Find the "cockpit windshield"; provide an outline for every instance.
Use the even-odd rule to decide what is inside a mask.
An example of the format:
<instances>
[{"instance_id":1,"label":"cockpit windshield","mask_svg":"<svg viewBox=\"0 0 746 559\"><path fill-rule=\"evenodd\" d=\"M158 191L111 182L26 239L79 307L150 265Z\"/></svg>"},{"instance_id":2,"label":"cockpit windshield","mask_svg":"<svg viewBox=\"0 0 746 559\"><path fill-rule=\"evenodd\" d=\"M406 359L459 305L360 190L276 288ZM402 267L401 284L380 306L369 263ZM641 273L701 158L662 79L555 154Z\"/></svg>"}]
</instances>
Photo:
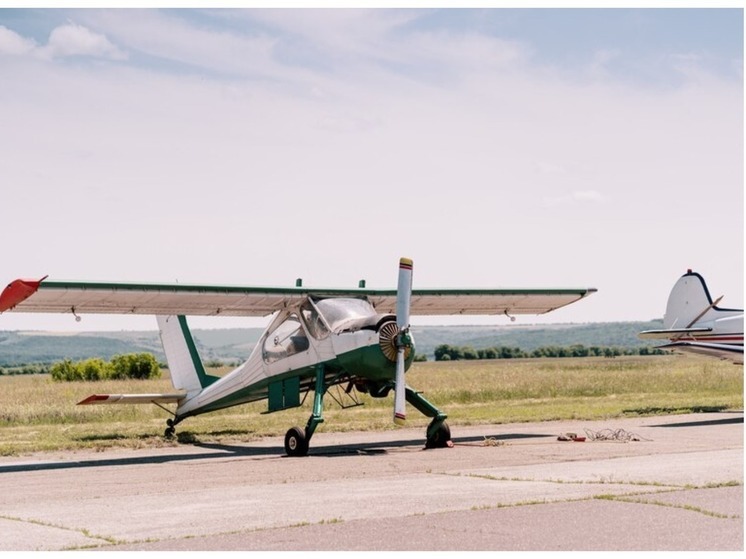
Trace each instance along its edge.
<instances>
[{"instance_id":1,"label":"cockpit windshield","mask_svg":"<svg viewBox=\"0 0 746 559\"><path fill-rule=\"evenodd\" d=\"M313 300L316 306L330 328L334 332L338 332L344 329L346 324L366 317L376 316L376 312L374 308L367 300L358 298L331 298L325 299Z\"/></svg>"}]
</instances>

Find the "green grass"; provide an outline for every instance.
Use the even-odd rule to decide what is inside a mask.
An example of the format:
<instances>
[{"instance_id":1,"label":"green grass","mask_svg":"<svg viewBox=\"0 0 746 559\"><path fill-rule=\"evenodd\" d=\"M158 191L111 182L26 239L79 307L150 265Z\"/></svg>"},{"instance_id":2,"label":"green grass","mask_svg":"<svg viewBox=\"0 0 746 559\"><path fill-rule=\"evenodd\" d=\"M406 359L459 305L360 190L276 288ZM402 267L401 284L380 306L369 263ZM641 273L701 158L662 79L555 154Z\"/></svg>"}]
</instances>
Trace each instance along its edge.
<instances>
[{"instance_id":1,"label":"green grass","mask_svg":"<svg viewBox=\"0 0 746 559\"><path fill-rule=\"evenodd\" d=\"M712 359L692 356L620 357L616 358L540 359L415 363L407 375L407 382L449 415L450 426L573 419L602 419L627 416L743 409L743 367ZM259 402L191 418L177 426L177 441L167 441L162 436L168 414L154 405L125 405L75 406L79 401L93 393L173 392L168 378L144 381L54 382L46 375L0 377L0 455L16 455L30 452L67 449L127 447L134 448L184 444L246 442L266 436L281 435L292 425L304 426L310 413L310 396L301 408L265 415L266 403ZM380 401L361 394L364 406L343 410L328 396L325 400L325 420L319 431L392 430L393 394ZM408 407L409 425L425 427L429 420Z\"/></svg>"}]
</instances>

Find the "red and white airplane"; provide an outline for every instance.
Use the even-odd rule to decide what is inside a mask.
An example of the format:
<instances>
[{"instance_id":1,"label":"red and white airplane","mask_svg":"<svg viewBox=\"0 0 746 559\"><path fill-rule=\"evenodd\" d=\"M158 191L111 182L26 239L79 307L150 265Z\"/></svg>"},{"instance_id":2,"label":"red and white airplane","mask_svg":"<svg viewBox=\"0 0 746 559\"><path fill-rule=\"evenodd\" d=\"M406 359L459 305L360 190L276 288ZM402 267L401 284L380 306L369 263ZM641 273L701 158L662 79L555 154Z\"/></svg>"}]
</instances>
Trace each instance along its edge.
<instances>
[{"instance_id":1,"label":"red and white airplane","mask_svg":"<svg viewBox=\"0 0 746 559\"><path fill-rule=\"evenodd\" d=\"M669 343L659 347L701 354L729 360L737 364L743 364L743 344L744 340L743 309L725 309L717 306L724 296L713 300L702 276L689 270L676 283L670 293L663 321L665 329L644 331L637 335L642 339L668 339Z\"/></svg>"}]
</instances>

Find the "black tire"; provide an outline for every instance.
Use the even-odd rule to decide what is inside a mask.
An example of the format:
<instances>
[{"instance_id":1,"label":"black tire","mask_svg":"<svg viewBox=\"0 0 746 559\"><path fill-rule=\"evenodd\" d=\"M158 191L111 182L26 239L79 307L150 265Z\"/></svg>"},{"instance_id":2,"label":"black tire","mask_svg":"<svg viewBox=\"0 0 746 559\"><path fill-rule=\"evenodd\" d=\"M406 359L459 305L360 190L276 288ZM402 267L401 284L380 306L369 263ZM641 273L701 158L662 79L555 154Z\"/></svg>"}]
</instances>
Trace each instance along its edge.
<instances>
[{"instance_id":1,"label":"black tire","mask_svg":"<svg viewBox=\"0 0 746 559\"><path fill-rule=\"evenodd\" d=\"M293 427L286 432L284 445L286 453L290 457L307 456L309 447L308 441L304 430L298 427Z\"/></svg>"},{"instance_id":2,"label":"black tire","mask_svg":"<svg viewBox=\"0 0 746 559\"><path fill-rule=\"evenodd\" d=\"M442 422L431 436L426 440L426 448L445 448L451 445L451 436L450 429L446 422Z\"/></svg>"},{"instance_id":3,"label":"black tire","mask_svg":"<svg viewBox=\"0 0 746 559\"><path fill-rule=\"evenodd\" d=\"M164 436L167 439L172 439L174 435L176 429L172 426L170 426L165 429Z\"/></svg>"},{"instance_id":4,"label":"black tire","mask_svg":"<svg viewBox=\"0 0 746 559\"><path fill-rule=\"evenodd\" d=\"M373 384L371 383L368 387L369 394L374 398L384 398L388 396L392 389L392 386L387 384Z\"/></svg>"}]
</instances>

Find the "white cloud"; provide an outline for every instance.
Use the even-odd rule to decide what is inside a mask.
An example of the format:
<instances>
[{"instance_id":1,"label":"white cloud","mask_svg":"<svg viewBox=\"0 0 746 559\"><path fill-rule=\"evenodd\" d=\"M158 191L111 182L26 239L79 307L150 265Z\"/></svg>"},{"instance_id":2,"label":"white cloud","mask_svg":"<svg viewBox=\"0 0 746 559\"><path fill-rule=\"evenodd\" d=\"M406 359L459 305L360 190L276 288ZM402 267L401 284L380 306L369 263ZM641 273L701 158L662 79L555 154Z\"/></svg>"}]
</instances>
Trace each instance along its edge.
<instances>
[{"instance_id":1,"label":"white cloud","mask_svg":"<svg viewBox=\"0 0 746 559\"><path fill-rule=\"evenodd\" d=\"M23 55L28 53L35 49L36 45L34 41L25 38L4 26L0 25L0 54L13 55Z\"/></svg>"},{"instance_id":2,"label":"white cloud","mask_svg":"<svg viewBox=\"0 0 746 559\"><path fill-rule=\"evenodd\" d=\"M52 29L47 45L36 50L40 57L52 59L73 56L85 56L115 60L126 60L128 55L114 45L103 35L96 33L85 27L74 23L68 23Z\"/></svg>"}]
</instances>

